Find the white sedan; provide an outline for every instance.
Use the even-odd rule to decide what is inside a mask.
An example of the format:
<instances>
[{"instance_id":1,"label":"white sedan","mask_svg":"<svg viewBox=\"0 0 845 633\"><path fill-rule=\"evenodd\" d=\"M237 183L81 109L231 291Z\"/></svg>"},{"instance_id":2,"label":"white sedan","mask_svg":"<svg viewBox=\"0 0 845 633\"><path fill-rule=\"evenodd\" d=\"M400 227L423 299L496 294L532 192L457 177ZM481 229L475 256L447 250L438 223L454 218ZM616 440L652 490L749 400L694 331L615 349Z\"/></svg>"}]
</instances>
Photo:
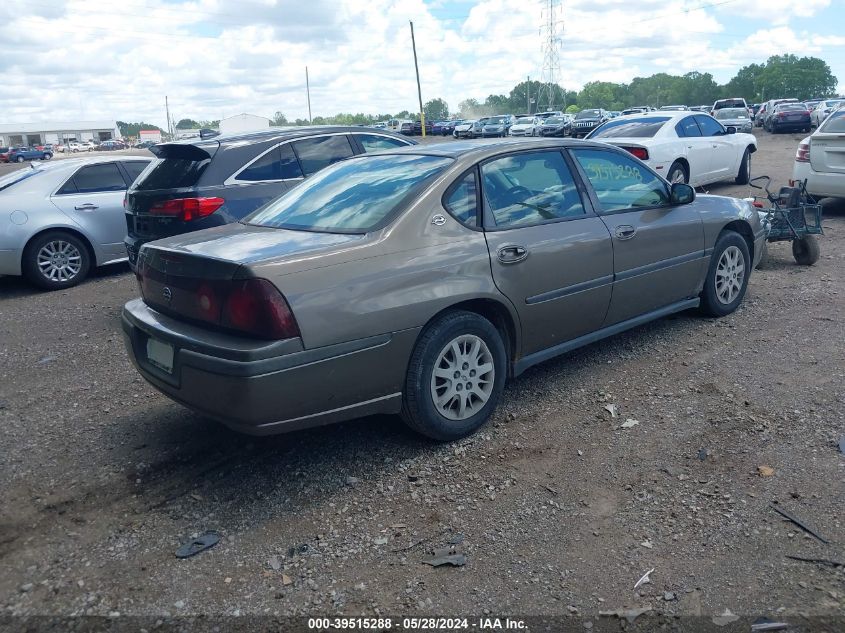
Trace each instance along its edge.
<instances>
[{"instance_id":1,"label":"white sedan","mask_svg":"<svg viewBox=\"0 0 845 633\"><path fill-rule=\"evenodd\" d=\"M510 127L510 136L537 136L541 123L539 118L531 116L532 117L521 117L517 119L515 123Z\"/></svg>"},{"instance_id":2,"label":"white sedan","mask_svg":"<svg viewBox=\"0 0 845 633\"><path fill-rule=\"evenodd\" d=\"M793 172L793 181L806 181L807 192L816 197L832 197L845 198L845 104L828 116L814 133L800 142L794 161Z\"/></svg>"},{"instance_id":3,"label":"white sedan","mask_svg":"<svg viewBox=\"0 0 845 633\"><path fill-rule=\"evenodd\" d=\"M697 112L686 111L682 112L656 112L633 114L612 119L594 130L587 138L606 142L623 148L649 165L670 182L679 182L700 186L719 181L732 180L739 184L747 184L750 176L751 154L757 150L756 138L752 134L736 133L735 127L728 129L708 114Z\"/></svg>"}]
</instances>

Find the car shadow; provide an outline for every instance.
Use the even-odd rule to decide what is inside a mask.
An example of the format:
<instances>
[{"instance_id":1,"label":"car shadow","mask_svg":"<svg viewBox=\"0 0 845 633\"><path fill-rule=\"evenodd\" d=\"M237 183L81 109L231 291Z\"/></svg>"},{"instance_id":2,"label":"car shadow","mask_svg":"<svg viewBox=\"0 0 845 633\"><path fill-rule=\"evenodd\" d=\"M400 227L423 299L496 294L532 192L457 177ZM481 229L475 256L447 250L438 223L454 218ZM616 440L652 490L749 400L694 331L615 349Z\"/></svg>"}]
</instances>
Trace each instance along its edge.
<instances>
[{"instance_id":1,"label":"car shadow","mask_svg":"<svg viewBox=\"0 0 845 633\"><path fill-rule=\"evenodd\" d=\"M0 276L0 299L9 298L20 298L38 295L48 292L62 292L60 291L46 291L32 284L21 276ZM64 292L72 292L76 288L102 280L116 279L131 272L128 263L122 262L98 267L90 272L88 277L80 285L64 290Z\"/></svg>"}]
</instances>

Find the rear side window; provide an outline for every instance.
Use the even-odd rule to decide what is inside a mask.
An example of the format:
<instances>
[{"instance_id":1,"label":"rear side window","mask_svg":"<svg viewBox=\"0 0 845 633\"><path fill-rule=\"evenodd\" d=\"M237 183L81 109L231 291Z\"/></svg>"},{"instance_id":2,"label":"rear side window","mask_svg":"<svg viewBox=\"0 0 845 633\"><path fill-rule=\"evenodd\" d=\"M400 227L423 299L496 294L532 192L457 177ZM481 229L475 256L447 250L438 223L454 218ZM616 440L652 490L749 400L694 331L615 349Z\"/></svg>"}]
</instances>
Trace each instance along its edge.
<instances>
[{"instance_id":1,"label":"rear side window","mask_svg":"<svg viewBox=\"0 0 845 633\"><path fill-rule=\"evenodd\" d=\"M466 226L472 227L477 226L477 196L478 190L476 170L472 169L452 185L445 195L444 204L447 210L460 222Z\"/></svg>"},{"instance_id":2,"label":"rear side window","mask_svg":"<svg viewBox=\"0 0 845 633\"><path fill-rule=\"evenodd\" d=\"M334 163L349 157L353 155L353 150L346 135L324 136L300 140L292 143L305 176L309 176Z\"/></svg>"},{"instance_id":3,"label":"rear side window","mask_svg":"<svg viewBox=\"0 0 845 633\"><path fill-rule=\"evenodd\" d=\"M355 135L365 152L373 152L381 150L392 149L409 146L407 142L389 137L371 134L357 134Z\"/></svg>"},{"instance_id":4,"label":"rear side window","mask_svg":"<svg viewBox=\"0 0 845 633\"><path fill-rule=\"evenodd\" d=\"M126 184L116 164L112 163L103 163L80 168L58 193L62 194L71 193L89 193L100 192L121 191L126 189Z\"/></svg>"},{"instance_id":5,"label":"rear side window","mask_svg":"<svg viewBox=\"0 0 845 633\"><path fill-rule=\"evenodd\" d=\"M269 151L236 175L236 180L253 182L260 181L272 181L302 178L303 174L293 150L289 144L285 143Z\"/></svg>"},{"instance_id":6,"label":"rear side window","mask_svg":"<svg viewBox=\"0 0 845 633\"><path fill-rule=\"evenodd\" d=\"M130 182L134 182L145 168L149 165L149 161L131 161L127 162L123 162L122 164L126 170L130 178Z\"/></svg>"}]
</instances>

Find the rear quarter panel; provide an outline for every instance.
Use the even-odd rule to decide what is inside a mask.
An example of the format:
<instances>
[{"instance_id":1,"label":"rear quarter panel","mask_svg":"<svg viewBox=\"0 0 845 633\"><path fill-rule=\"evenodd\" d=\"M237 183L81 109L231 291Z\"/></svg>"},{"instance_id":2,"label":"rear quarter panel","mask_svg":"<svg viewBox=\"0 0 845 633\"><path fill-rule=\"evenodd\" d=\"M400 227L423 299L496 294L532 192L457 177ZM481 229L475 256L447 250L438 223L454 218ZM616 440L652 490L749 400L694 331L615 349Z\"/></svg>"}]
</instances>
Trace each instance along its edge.
<instances>
[{"instance_id":1,"label":"rear quarter panel","mask_svg":"<svg viewBox=\"0 0 845 633\"><path fill-rule=\"evenodd\" d=\"M760 221L758 214L751 204L743 200L735 198L710 195L698 195L694 204L698 205L704 227L705 247L707 253L711 253L719 236L726 226L732 222L739 221L746 224L753 238L758 239L764 230ZM756 260L756 254L752 254L752 258Z\"/></svg>"}]
</instances>

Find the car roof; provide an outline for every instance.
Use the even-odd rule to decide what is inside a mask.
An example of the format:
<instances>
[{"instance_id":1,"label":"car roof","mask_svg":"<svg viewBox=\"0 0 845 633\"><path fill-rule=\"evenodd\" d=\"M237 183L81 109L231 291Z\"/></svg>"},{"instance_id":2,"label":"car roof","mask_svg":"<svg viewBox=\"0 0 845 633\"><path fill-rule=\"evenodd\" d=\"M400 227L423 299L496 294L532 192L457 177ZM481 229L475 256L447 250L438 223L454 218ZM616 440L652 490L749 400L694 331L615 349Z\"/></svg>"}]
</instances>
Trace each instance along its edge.
<instances>
[{"instance_id":1,"label":"car roof","mask_svg":"<svg viewBox=\"0 0 845 633\"><path fill-rule=\"evenodd\" d=\"M54 171L65 169L73 169L82 165L95 164L107 162L149 161L154 160L155 156L122 155L124 156L104 156L78 157L62 159L55 159L49 162L35 163L31 163L31 169Z\"/></svg>"},{"instance_id":2,"label":"car roof","mask_svg":"<svg viewBox=\"0 0 845 633\"><path fill-rule=\"evenodd\" d=\"M323 133L370 133L374 132L383 135L388 135L408 140L406 136L395 134L387 130L358 126L326 125L277 127L256 131L224 134L202 138L195 137L167 142L160 144L175 145L200 145L208 143L221 143L245 141L258 142L276 140L280 141L305 136L310 136Z\"/></svg>"},{"instance_id":3,"label":"car roof","mask_svg":"<svg viewBox=\"0 0 845 633\"><path fill-rule=\"evenodd\" d=\"M638 119L647 119L656 118L674 120L679 120L689 116L704 115L709 116L709 114L698 111L686 110L681 111L669 110L663 111L652 111L635 113L624 115L620 118L636 117Z\"/></svg>"},{"instance_id":4,"label":"car roof","mask_svg":"<svg viewBox=\"0 0 845 633\"><path fill-rule=\"evenodd\" d=\"M536 138L527 140L519 138L506 138L485 140L463 141L438 143L427 145L417 145L369 153L363 156L394 154L410 154L447 157L456 159L471 158L476 160L483 159L503 151L527 149L541 149L571 147L608 147L607 144L578 139L558 138L542 138L542 140Z\"/></svg>"}]
</instances>

